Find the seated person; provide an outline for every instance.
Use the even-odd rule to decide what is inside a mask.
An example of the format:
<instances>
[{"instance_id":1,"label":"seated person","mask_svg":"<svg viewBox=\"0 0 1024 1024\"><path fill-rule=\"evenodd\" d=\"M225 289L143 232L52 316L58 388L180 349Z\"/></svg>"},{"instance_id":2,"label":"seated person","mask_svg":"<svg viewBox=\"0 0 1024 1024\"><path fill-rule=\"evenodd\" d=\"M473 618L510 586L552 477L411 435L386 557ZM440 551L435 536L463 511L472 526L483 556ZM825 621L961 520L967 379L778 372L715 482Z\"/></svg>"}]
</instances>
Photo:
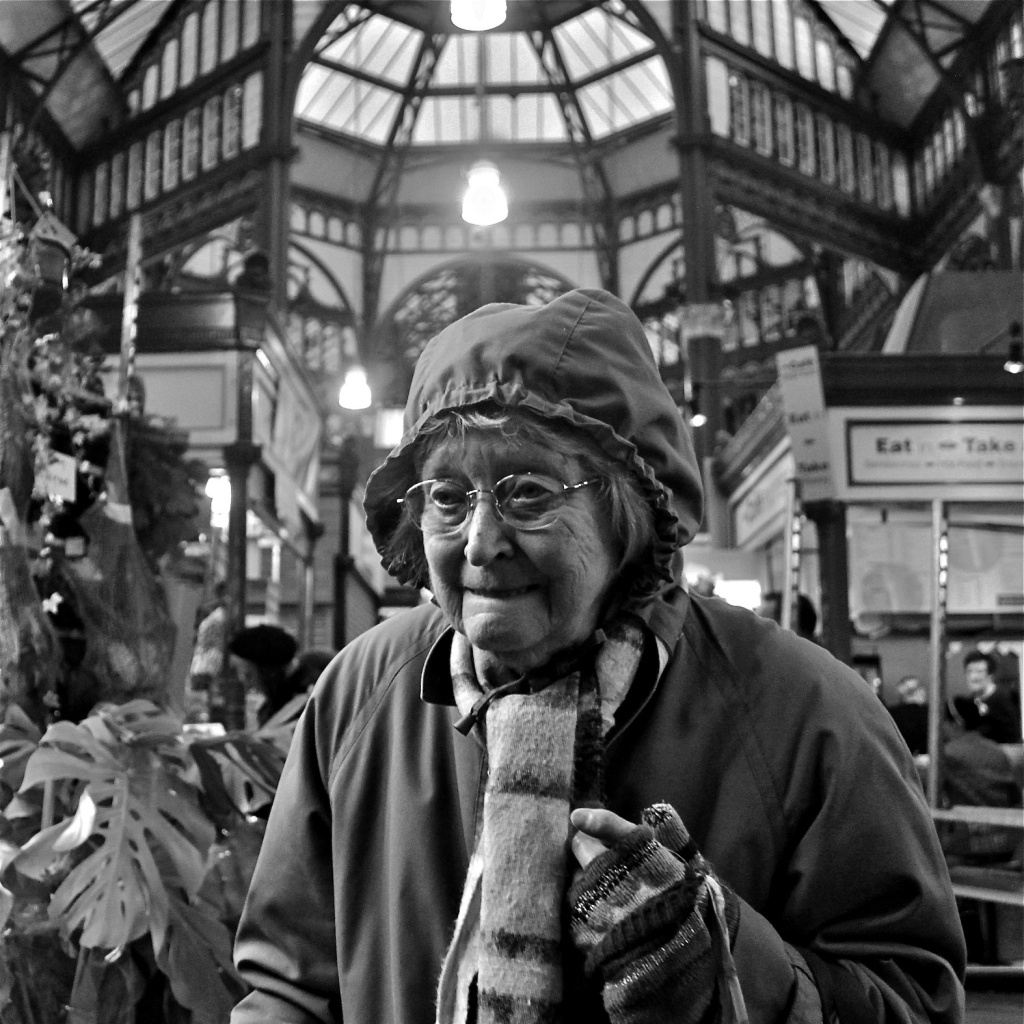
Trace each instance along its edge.
<instances>
[{"instance_id":1,"label":"seated person","mask_svg":"<svg viewBox=\"0 0 1024 1024\"><path fill-rule=\"evenodd\" d=\"M1021 712L1019 701L1012 692L997 685L995 680L996 662L994 656L973 649L966 657L964 663L969 694L953 697L951 709L953 716L967 731L974 732L999 744L1019 743L1021 739Z\"/></svg>"},{"instance_id":2,"label":"seated person","mask_svg":"<svg viewBox=\"0 0 1024 1024\"><path fill-rule=\"evenodd\" d=\"M927 692L921 679L915 675L905 675L897 685L897 701L888 707L891 716L913 755L917 756L928 752L928 711Z\"/></svg>"}]
</instances>

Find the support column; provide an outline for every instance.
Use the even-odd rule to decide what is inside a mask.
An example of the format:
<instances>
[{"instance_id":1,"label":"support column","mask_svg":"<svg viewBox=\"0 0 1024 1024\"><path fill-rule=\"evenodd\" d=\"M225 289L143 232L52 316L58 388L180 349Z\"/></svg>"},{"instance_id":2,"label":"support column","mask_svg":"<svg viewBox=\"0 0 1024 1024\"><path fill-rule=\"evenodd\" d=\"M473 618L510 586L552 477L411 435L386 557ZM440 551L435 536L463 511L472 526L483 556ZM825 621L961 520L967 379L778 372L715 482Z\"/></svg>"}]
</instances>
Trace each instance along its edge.
<instances>
[{"instance_id":1,"label":"support column","mask_svg":"<svg viewBox=\"0 0 1024 1024\"><path fill-rule=\"evenodd\" d=\"M839 660L849 665L852 659L849 600L849 578L846 511L845 503L833 500L820 500L804 503L804 512L814 523L817 529L821 583L821 634L823 646Z\"/></svg>"},{"instance_id":2,"label":"support column","mask_svg":"<svg viewBox=\"0 0 1024 1024\"><path fill-rule=\"evenodd\" d=\"M708 137L706 92L698 23L698 5L688 0L673 0L674 51L670 66L677 114L676 144L679 153L686 299L687 303L703 303L718 297L718 285L715 255L715 197L709 178L705 148Z\"/></svg>"},{"instance_id":3,"label":"support column","mask_svg":"<svg viewBox=\"0 0 1024 1024\"><path fill-rule=\"evenodd\" d=\"M246 579L247 538L246 534L248 482L250 471L260 458L261 446L248 441L237 441L224 447L224 460L231 486L231 500L228 523L224 642L226 646L237 631L244 627L247 600ZM230 669L230 657L225 649L221 679L216 681L211 699L211 720L222 722L228 731L242 729L245 725L245 696L243 682Z\"/></svg>"},{"instance_id":4,"label":"support column","mask_svg":"<svg viewBox=\"0 0 1024 1024\"><path fill-rule=\"evenodd\" d=\"M269 48L264 68L265 84L264 91L263 150L266 155L266 188L256 227L259 244L269 258L272 308L280 311L287 307L287 283L290 210L290 165L293 155L293 112L287 105L292 94L287 87L286 77L291 51L293 10L291 0L277 0L263 4L264 17L268 19Z\"/></svg>"},{"instance_id":5,"label":"support column","mask_svg":"<svg viewBox=\"0 0 1024 1024\"><path fill-rule=\"evenodd\" d=\"M336 650L340 650L347 642L347 583L353 560L350 549L350 518L349 513L352 496L358 479L359 461L359 444L357 435L349 434L343 438L338 454L339 533L338 549L334 558L334 591L333 642Z\"/></svg>"}]
</instances>

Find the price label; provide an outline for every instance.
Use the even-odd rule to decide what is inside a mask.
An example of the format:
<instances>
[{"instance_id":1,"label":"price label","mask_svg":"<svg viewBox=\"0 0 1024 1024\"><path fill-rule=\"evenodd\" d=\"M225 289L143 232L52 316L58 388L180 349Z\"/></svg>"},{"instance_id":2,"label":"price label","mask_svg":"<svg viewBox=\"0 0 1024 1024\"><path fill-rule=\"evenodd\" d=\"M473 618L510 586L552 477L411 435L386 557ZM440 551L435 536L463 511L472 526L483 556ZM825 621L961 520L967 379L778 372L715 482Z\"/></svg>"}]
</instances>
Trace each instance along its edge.
<instances>
[{"instance_id":1,"label":"price label","mask_svg":"<svg viewBox=\"0 0 1024 1024\"><path fill-rule=\"evenodd\" d=\"M45 473L44 487L47 494L52 498L57 498L73 502L76 498L77 460L72 456L57 452L50 452Z\"/></svg>"}]
</instances>

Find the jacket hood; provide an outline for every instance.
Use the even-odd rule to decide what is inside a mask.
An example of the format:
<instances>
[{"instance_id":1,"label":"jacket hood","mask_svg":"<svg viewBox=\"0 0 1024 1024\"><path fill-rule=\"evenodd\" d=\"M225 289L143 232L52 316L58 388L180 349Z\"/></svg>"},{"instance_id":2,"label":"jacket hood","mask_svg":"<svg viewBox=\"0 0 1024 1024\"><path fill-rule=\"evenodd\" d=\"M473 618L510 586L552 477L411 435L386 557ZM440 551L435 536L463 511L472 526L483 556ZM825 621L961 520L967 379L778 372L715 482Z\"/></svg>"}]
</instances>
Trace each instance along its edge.
<instances>
[{"instance_id":1,"label":"jacket hood","mask_svg":"<svg viewBox=\"0 0 1024 1024\"><path fill-rule=\"evenodd\" d=\"M425 423L444 411L487 403L530 412L584 430L610 455L638 477L654 512L658 541L652 568L664 582L671 578L669 566L674 551L694 537L702 518L703 499L700 475L689 432L657 369L641 322L627 305L607 291L583 289L568 292L545 305L487 304L447 327L426 345L417 363L404 416L404 438L367 481L364 503L368 527L386 568L403 582L425 587L429 583L406 565L391 564L386 554L390 537L398 524L402 508L396 502L417 479L414 458L416 444Z\"/></svg>"}]
</instances>

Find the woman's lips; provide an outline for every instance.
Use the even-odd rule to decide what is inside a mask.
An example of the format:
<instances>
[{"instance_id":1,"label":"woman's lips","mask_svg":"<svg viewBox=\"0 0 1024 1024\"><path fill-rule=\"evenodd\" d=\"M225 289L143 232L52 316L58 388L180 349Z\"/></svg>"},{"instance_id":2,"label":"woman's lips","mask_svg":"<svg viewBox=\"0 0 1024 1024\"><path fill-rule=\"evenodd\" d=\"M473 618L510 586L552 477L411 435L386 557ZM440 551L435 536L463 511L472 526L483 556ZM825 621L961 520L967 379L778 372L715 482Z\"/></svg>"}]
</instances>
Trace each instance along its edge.
<instances>
[{"instance_id":1,"label":"woman's lips","mask_svg":"<svg viewBox=\"0 0 1024 1024\"><path fill-rule=\"evenodd\" d=\"M529 585L524 587L514 588L485 588L465 587L467 592L476 596L488 598L505 598L523 595L536 589L536 585Z\"/></svg>"}]
</instances>

